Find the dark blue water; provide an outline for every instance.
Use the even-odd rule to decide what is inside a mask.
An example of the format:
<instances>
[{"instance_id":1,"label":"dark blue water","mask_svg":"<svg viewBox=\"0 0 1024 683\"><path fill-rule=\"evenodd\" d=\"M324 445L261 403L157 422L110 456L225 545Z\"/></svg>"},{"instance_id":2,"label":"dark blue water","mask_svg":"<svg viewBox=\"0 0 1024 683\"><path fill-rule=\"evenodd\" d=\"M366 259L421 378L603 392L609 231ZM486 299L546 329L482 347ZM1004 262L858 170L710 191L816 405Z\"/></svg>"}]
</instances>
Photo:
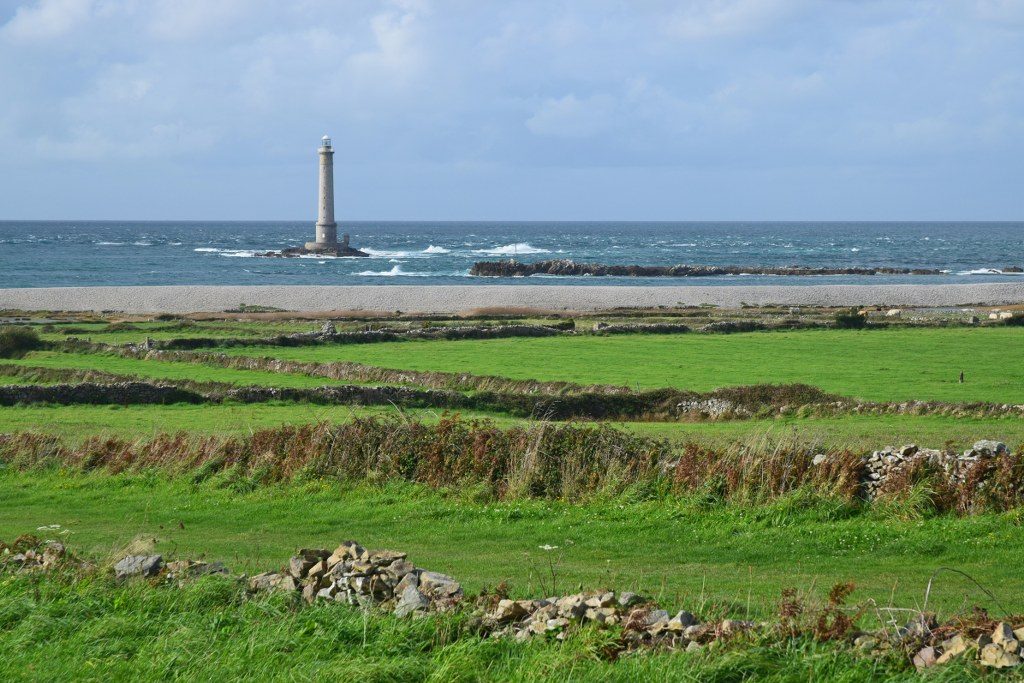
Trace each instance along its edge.
<instances>
[{"instance_id":1,"label":"dark blue water","mask_svg":"<svg viewBox=\"0 0 1024 683\"><path fill-rule=\"evenodd\" d=\"M30 222L0 221L0 287L197 284L271 285L276 284L640 284L671 285L982 282L1005 281L1017 276L993 272L1008 266L1024 266L1024 223L815 223L437 222L361 222L345 224L354 245L371 253L371 258L324 258L270 259L254 257L256 251L300 245L314 234L312 222ZM523 261L557 258L614 264L695 264L767 266L881 266L935 268L950 271L945 276L861 276L807 277L743 276L690 279L660 278L533 277L524 279L473 278L467 274L473 261L513 257Z\"/></svg>"}]
</instances>

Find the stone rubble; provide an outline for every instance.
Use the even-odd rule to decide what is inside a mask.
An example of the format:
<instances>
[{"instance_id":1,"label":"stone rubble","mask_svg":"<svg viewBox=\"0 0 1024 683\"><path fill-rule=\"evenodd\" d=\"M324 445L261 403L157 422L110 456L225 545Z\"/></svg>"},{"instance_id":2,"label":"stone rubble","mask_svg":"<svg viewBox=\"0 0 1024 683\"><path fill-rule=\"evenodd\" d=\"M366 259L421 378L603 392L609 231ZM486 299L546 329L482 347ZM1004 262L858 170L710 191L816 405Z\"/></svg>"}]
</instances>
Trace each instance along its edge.
<instances>
[{"instance_id":1,"label":"stone rubble","mask_svg":"<svg viewBox=\"0 0 1024 683\"><path fill-rule=\"evenodd\" d=\"M304 549L291 558L287 572L266 572L249 578L249 586L252 591L280 591L299 592L308 604L321 599L363 606L374 606L392 611L400 617L415 613L450 610L463 599L462 586L450 576L421 569L408 562L406 553L387 550L368 550L354 541L345 541L333 552L323 549Z\"/></svg>"},{"instance_id":2,"label":"stone rubble","mask_svg":"<svg viewBox=\"0 0 1024 683\"><path fill-rule=\"evenodd\" d=\"M476 612L479 631L493 638L511 638L521 642L539 637L564 640L573 629L589 626L597 628L619 628L619 645L625 649L647 648L698 651L719 640L745 636L785 638L788 630L772 623L741 620L704 621L686 610L671 612L660 608L652 601L634 592L595 591L531 600L482 595L475 604L463 605L463 587L452 577L413 566L403 551L368 550L354 541L344 541L336 550L302 549L288 561L287 569L253 575L246 582L252 593L286 592L309 602L326 601L390 611L400 618L463 608ZM958 620L941 627L932 614L921 614L894 632L887 629L872 633L858 632L849 636L848 644L861 655L882 654L900 648L918 670L939 666L959 658L969 658L982 667L1004 669L1024 664L1024 628L1002 620L988 633L988 620L975 627ZM113 566L116 580L143 579L180 584L210 574L229 574L223 563L186 560L164 562L161 555L127 555ZM0 573L6 570L25 573L51 571L62 565L88 566L72 558L61 543L23 536L10 546L0 542ZM1005 445L998 442L978 442L964 457L986 457L1005 452ZM912 459L919 451L904 447L899 457Z\"/></svg>"},{"instance_id":3,"label":"stone rubble","mask_svg":"<svg viewBox=\"0 0 1024 683\"><path fill-rule=\"evenodd\" d=\"M865 472L862 484L865 495L868 499L874 498L884 486L889 476L918 461L924 460L943 469L951 483L959 484L963 483L967 470L980 460L1001 456L1010 453L1005 443L988 440L980 440L962 454L950 453L934 449L923 449L914 444L906 445L900 448L890 447L876 451L864 458ZM815 455L814 464L820 464L826 460Z\"/></svg>"}]
</instances>

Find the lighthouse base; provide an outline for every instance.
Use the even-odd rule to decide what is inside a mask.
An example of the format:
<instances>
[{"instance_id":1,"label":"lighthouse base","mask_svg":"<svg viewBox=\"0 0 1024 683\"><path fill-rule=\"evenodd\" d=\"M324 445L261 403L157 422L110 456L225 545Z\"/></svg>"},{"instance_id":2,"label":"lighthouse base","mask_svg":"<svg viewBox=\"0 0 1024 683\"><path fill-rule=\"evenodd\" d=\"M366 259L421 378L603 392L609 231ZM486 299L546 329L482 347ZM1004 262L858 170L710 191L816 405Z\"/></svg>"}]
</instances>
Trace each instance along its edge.
<instances>
[{"instance_id":1,"label":"lighthouse base","mask_svg":"<svg viewBox=\"0 0 1024 683\"><path fill-rule=\"evenodd\" d=\"M370 257L368 253L353 248L344 243L328 243L308 242L302 247L293 247L278 251L272 251L257 253L256 256L263 257L298 257L305 256L352 257Z\"/></svg>"}]
</instances>

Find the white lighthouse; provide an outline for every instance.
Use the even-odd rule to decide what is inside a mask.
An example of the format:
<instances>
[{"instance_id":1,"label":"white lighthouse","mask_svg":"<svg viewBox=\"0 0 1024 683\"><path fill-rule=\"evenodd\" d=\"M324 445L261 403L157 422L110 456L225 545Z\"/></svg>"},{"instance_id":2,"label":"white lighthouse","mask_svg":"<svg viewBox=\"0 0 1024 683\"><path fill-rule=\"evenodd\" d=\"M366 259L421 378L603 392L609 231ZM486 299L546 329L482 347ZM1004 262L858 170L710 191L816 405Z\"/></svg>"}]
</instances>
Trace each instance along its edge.
<instances>
[{"instance_id":1,"label":"white lighthouse","mask_svg":"<svg viewBox=\"0 0 1024 683\"><path fill-rule=\"evenodd\" d=\"M325 134L321 140L319 151L319 174L318 215L315 234L315 241L305 243L305 249L313 251L326 251L338 249L337 230L334 214L333 149L331 138Z\"/></svg>"},{"instance_id":2,"label":"white lighthouse","mask_svg":"<svg viewBox=\"0 0 1024 683\"><path fill-rule=\"evenodd\" d=\"M368 257L369 254L350 247L348 234L344 234L340 243L338 239L334 211L333 150L331 138L324 134L318 151L319 163L318 214L315 229L315 241L305 243L303 247L292 247L279 251L269 251L256 255L267 257L296 257L312 254L327 256L349 256Z\"/></svg>"}]
</instances>

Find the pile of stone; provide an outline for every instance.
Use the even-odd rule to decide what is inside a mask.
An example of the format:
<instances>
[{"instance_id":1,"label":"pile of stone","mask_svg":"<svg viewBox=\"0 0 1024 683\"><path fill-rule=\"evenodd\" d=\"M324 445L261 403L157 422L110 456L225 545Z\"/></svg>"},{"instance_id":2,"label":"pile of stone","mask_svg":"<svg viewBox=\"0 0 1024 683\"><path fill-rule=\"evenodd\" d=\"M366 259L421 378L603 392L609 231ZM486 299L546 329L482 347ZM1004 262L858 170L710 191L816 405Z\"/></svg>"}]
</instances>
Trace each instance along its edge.
<instances>
[{"instance_id":1,"label":"pile of stone","mask_svg":"<svg viewBox=\"0 0 1024 683\"><path fill-rule=\"evenodd\" d=\"M933 449L920 448L913 443L899 448L891 447L876 451L864 458L865 471L863 485L865 496L870 499L876 496L890 476L906 468L923 460L943 470L951 483L962 484L968 470L981 460L1008 454L1006 443L989 440L980 440L962 454L954 453Z\"/></svg>"},{"instance_id":2,"label":"pile of stone","mask_svg":"<svg viewBox=\"0 0 1024 683\"><path fill-rule=\"evenodd\" d=\"M631 647L654 646L692 651L717 638L751 630L758 627L754 622L727 620L717 623L701 623L691 612L681 611L672 616L667 610L658 609L636 593L607 591L575 594L538 600L521 600L501 599L484 615L483 624L494 638L511 637L521 641L537 636L548 636L562 641L573 627L590 624L601 626L621 625L624 642Z\"/></svg>"},{"instance_id":3,"label":"pile of stone","mask_svg":"<svg viewBox=\"0 0 1024 683\"><path fill-rule=\"evenodd\" d=\"M37 543L25 544L14 543L14 547L7 547L0 543L0 565L24 572L32 572L49 571L55 568L67 558L67 552L65 546L57 541L46 541ZM23 545L31 547L19 547Z\"/></svg>"},{"instance_id":4,"label":"pile of stone","mask_svg":"<svg viewBox=\"0 0 1024 683\"><path fill-rule=\"evenodd\" d=\"M114 565L115 578L120 581L132 578L148 578L161 577L170 582L183 582L189 579L194 579L204 575L229 573L227 568L222 562L208 562L192 560L178 560L165 563L161 555L139 555L127 555Z\"/></svg>"},{"instance_id":5,"label":"pile of stone","mask_svg":"<svg viewBox=\"0 0 1024 683\"><path fill-rule=\"evenodd\" d=\"M368 550L353 541L345 541L333 552L322 549L304 549L290 559L288 571L268 572L251 577L248 584L252 591L281 591L300 592L306 601L327 600L391 610L400 617L416 613L450 610L463 599L462 586L450 576L421 569L408 562L406 553L387 550Z\"/></svg>"},{"instance_id":6,"label":"pile of stone","mask_svg":"<svg viewBox=\"0 0 1024 683\"><path fill-rule=\"evenodd\" d=\"M956 658L969 657L976 660L982 666L994 668L1009 668L1019 666L1024 660L1024 627L1014 629L1009 622L998 622L991 633L983 633L975 638L966 637L963 633L954 634L937 645L929 645L921 648L913 657L913 663L920 670L936 665L946 664Z\"/></svg>"}]
</instances>

